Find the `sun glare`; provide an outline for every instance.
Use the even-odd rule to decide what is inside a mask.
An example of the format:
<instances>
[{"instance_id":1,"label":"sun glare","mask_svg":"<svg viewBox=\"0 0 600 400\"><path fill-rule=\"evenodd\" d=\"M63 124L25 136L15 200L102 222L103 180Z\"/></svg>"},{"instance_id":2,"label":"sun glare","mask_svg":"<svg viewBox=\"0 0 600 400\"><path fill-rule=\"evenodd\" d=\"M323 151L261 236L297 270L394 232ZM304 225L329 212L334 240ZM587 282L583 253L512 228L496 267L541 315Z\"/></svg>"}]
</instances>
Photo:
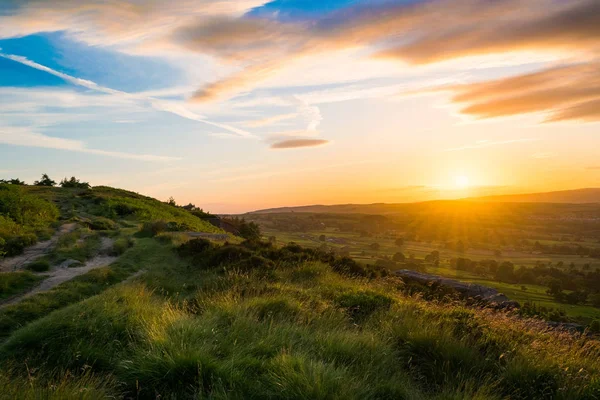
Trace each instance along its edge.
<instances>
[{"instance_id":1,"label":"sun glare","mask_svg":"<svg viewBox=\"0 0 600 400\"><path fill-rule=\"evenodd\" d=\"M469 187L470 183L469 178L466 176L462 175L460 176L456 176L455 179L455 186L461 189L465 189L465 188Z\"/></svg>"}]
</instances>

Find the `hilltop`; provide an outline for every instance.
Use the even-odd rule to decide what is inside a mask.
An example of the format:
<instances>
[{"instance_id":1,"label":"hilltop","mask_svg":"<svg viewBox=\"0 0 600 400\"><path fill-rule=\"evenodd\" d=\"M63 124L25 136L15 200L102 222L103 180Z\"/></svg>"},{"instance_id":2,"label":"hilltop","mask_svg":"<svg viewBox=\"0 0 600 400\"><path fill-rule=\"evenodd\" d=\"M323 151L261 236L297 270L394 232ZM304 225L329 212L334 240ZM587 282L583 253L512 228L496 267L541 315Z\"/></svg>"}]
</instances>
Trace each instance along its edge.
<instances>
[{"instance_id":1,"label":"hilltop","mask_svg":"<svg viewBox=\"0 0 600 400\"><path fill-rule=\"evenodd\" d=\"M7 262L25 252L35 255L0 275L0 398L155 399L522 399L532 398L589 399L600 398L600 343L590 331L580 334L553 329L540 319L523 318L516 310L499 310L474 305L446 288L405 282L382 265L367 265L338 254L275 240L248 240L225 233L202 218L208 214L122 190L103 187L79 189L0 185L0 230ZM40 289L54 274L82 270L77 276L46 289ZM34 242L44 248L42 254L31 251ZM105 257L105 264L92 264L99 257Z\"/></svg>"}]
</instances>

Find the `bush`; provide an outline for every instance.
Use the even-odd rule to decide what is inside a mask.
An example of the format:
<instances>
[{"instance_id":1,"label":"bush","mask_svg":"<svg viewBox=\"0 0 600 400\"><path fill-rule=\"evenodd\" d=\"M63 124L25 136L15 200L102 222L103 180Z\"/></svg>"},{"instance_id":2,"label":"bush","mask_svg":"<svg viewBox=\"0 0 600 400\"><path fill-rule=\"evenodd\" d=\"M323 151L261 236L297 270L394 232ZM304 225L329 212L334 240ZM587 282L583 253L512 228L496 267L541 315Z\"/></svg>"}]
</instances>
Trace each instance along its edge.
<instances>
[{"instance_id":1,"label":"bush","mask_svg":"<svg viewBox=\"0 0 600 400\"><path fill-rule=\"evenodd\" d=\"M274 262L261 256L253 255L249 258L244 260L239 263L234 265L244 271L249 271L259 269L264 271L273 269L275 266Z\"/></svg>"},{"instance_id":2,"label":"bush","mask_svg":"<svg viewBox=\"0 0 600 400\"><path fill-rule=\"evenodd\" d=\"M600 333L600 320L593 320L590 324L588 328L590 332L595 333Z\"/></svg>"},{"instance_id":3,"label":"bush","mask_svg":"<svg viewBox=\"0 0 600 400\"><path fill-rule=\"evenodd\" d=\"M64 188L71 188L88 189L92 186L87 182L82 182L74 177L71 177L68 181L66 177L60 182L60 186Z\"/></svg>"},{"instance_id":4,"label":"bush","mask_svg":"<svg viewBox=\"0 0 600 400\"><path fill-rule=\"evenodd\" d=\"M110 255L113 256L119 256L121 255L135 244L135 239L131 237L121 237L117 239L116 239L110 251Z\"/></svg>"},{"instance_id":5,"label":"bush","mask_svg":"<svg viewBox=\"0 0 600 400\"><path fill-rule=\"evenodd\" d=\"M23 253L26 247L33 245L37 242L37 237L35 234L29 233L18 236L12 237L7 239L4 245L4 250L7 256L15 256Z\"/></svg>"},{"instance_id":6,"label":"bush","mask_svg":"<svg viewBox=\"0 0 600 400\"><path fill-rule=\"evenodd\" d=\"M113 221L107 218L102 217L98 217L88 222L86 222L86 225L92 230L113 230L117 229L117 224Z\"/></svg>"},{"instance_id":7,"label":"bush","mask_svg":"<svg viewBox=\"0 0 600 400\"><path fill-rule=\"evenodd\" d=\"M356 292L343 294L334 299L338 307L345 309L351 319L356 322L360 322L377 311L389 309L393 302L393 300L389 297L375 292L367 291L362 291L360 292Z\"/></svg>"},{"instance_id":8,"label":"bush","mask_svg":"<svg viewBox=\"0 0 600 400\"><path fill-rule=\"evenodd\" d=\"M50 268L50 264L48 261L44 260L37 260L27 265L26 268L31 271L38 272L45 272L49 270Z\"/></svg>"},{"instance_id":9,"label":"bush","mask_svg":"<svg viewBox=\"0 0 600 400\"><path fill-rule=\"evenodd\" d=\"M169 231L168 224L164 221L155 221L153 222L145 222L142 227L141 231L140 231L143 235L153 237L160 233Z\"/></svg>"},{"instance_id":10,"label":"bush","mask_svg":"<svg viewBox=\"0 0 600 400\"><path fill-rule=\"evenodd\" d=\"M333 262L332 267L334 271L342 274L360 276L366 276L367 273L364 267L350 257L341 257Z\"/></svg>"},{"instance_id":11,"label":"bush","mask_svg":"<svg viewBox=\"0 0 600 400\"><path fill-rule=\"evenodd\" d=\"M177 252L182 256L194 256L205 253L205 252L214 248L213 244L209 240L202 238L196 238L185 243L178 247Z\"/></svg>"}]
</instances>

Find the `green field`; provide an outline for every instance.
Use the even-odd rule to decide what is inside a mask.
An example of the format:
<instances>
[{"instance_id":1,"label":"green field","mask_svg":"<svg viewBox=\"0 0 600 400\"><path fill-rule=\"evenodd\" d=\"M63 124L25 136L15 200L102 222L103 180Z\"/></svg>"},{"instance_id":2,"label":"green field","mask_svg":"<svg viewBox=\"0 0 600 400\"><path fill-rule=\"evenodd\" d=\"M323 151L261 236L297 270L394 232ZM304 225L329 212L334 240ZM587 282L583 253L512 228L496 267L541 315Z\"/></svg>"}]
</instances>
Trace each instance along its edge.
<instances>
[{"instance_id":1,"label":"green field","mask_svg":"<svg viewBox=\"0 0 600 400\"><path fill-rule=\"evenodd\" d=\"M546 293L548 288L532 284L515 284L505 283L466 272L450 268L450 259L462 257L476 261L483 260L496 260L500 262L509 261L517 267L533 267L539 264L552 265L568 271L572 263L576 270L581 270L587 264L587 270L600 269L600 259L573 255L549 255L540 253L503 249L498 256L493 250L470 248L460 252L445 248L444 244L436 242L407 241L400 247L395 244L395 236L388 234L376 234L365 236L355 232L344 232L337 228L326 228L318 230L298 232L280 231L274 228L260 216L251 216L263 227L264 237L275 237L278 243L283 244L293 242L309 247L327 249L348 254L354 259L364 264L373 264L382 257L392 257L395 253L400 251L407 257L422 259L433 251L440 251L440 265L437 269L431 265L427 267L427 272L467 282L474 282L494 288L522 304L529 302L541 307L551 308L564 311L567 316L584 323L600 318L600 309L589 305L572 305L557 302L554 298ZM545 244L563 244L566 242L541 240ZM597 245L596 239L588 239L587 243L593 246ZM374 251L370 246L376 242L380 247ZM325 235L325 241L320 240L320 235ZM270 214L269 219L278 218Z\"/></svg>"}]
</instances>

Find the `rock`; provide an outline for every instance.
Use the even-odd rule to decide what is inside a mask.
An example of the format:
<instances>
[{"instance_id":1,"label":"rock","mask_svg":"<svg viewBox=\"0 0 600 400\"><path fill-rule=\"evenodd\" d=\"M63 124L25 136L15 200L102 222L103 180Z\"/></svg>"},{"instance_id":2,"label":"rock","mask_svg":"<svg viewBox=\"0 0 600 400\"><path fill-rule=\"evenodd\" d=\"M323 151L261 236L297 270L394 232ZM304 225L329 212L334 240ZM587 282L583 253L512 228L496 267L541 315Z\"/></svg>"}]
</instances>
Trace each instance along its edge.
<instances>
[{"instance_id":1,"label":"rock","mask_svg":"<svg viewBox=\"0 0 600 400\"><path fill-rule=\"evenodd\" d=\"M481 285L462 282L444 277L404 269L396 271L396 275L406 280L411 280L423 284L430 284L434 283L442 286L449 287L460 293L463 297L475 300L475 301L487 304L497 308L521 308L518 302L511 300L506 296L495 289Z\"/></svg>"},{"instance_id":2,"label":"rock","mask_svg":"<svg viewBox=\"0 0 600 400\"><path fill-rule=\"evenodd\" d=\"M79 267L83 265L80 261L72 259L68 259L64 261L59 265L59 268L74 268Z\"/></svg>"}]
</instances>

